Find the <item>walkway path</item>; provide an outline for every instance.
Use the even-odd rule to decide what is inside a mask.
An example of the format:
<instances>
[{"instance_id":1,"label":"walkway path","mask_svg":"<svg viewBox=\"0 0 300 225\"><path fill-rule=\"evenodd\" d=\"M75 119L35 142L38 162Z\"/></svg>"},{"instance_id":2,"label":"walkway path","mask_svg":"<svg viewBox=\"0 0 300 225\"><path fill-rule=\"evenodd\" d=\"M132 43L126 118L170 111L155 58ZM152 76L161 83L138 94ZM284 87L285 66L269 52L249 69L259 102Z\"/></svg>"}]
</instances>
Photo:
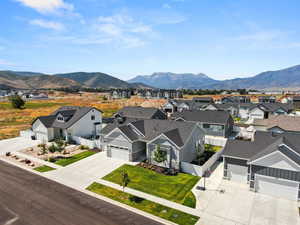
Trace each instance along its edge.
<instances>
[{"instance_id":1,"label":"walkway path","mask_svg":"<svg viewBox=\"0 0 300 225\"><path fill-rule=\"evenodd\" d=\"M183 212L197 216L200 216L201 214L200 210L196 210L196 209L185 206L178 203L174 202L158 197L130 188L126 187L124 191L124 192L143 198L160 204L179 210ZM101 179L96 180L96 182L97 182L110 187L121 191L123 190L121 186L117 184Z\"/></svg>"}]
</instances>

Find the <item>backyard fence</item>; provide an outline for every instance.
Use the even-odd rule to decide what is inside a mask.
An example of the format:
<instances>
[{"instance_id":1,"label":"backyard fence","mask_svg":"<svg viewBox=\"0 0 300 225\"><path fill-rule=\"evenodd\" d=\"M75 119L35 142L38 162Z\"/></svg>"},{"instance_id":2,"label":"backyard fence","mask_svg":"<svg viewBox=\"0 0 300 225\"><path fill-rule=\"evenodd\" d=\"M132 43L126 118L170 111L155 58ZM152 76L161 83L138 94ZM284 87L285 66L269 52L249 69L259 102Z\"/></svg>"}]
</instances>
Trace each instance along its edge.
<instances>
[{"instance_id":1,"label":"backyard fence","mask_svg":"<svg viewBox=\"0 0 300 225\"><path fill-rule=\"evenodd\" d=\"M76 136L72 136L72 140L74 140L77 144L87 146L91 149L97 148L101 148L100 144L100 140L98 139L92 140L81 137Z\"/></svg>"},{"instance_id":2,"label":"backyard fence","mask_svg":"<svg viewBox=\"0 0 300 225\"><path fill-rule=\"evenodd\" d=\"M24 131L20 131L20 137L22 137L26 138L31 139L32 136L35 136L35 133L31 130L22 130Z\"/></svg>"},{"instance_id":3,"label":"backyard fence","mask_svg":"<svg viewBox=\"0 0 300 225\"><path fill-rule=\"evenodd\" d=\"M226 145L227 139L227 138L220 137L210 136L209 135L205 135L205 144L215 145L216 146L220 146L224 147Z\"/></svg>"},{"instance_id":4,"label":"backyard fence","mask_svg":"<svg viewBox=\"0 0 300 225\"><path fill-rule=\"evenodd\" d=\"M224 148L223 149L213 155L201 166L200 166L185 162L181 162L181 169L183 172L197 176L203 176L205 172L205 171L209 171L211 170L213 166L216 162L221 156L223 154Z\"/></svg>"}]
</instances>

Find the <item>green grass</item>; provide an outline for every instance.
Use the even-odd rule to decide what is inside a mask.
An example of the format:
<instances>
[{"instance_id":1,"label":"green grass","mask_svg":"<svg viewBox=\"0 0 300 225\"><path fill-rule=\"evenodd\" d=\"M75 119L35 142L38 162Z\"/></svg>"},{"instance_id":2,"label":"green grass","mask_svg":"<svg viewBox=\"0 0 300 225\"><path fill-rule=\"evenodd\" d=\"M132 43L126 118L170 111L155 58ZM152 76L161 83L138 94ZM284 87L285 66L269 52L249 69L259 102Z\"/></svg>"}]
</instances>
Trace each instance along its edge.
<instances>
[{"instance_id":1,"label":"green grass","mask_svg":"<svg viewBox=\"0 0 300 225\"><path fill-rule=\"evenodd\" d=\"M78 154L74 155L73 156L62 159L57 160L55 163L56 164L62 166L66 166L68 165L76 162L92 155L96 153L97 152L89 151L85 151Z\"/></svg>"},{"instance_id":2,"label":"green grass","mask_svg":"<svg viewBox=\"0 0 300 225\"><path fill-rule=\"evenodd\" d=\"M170 208L154 202L141 198L135 196L115 189L106 186L95 182L86 189L88 190L111 199L122 203L143 211L178 224L181 225L194 225L199 219L199 217L188 214L175 209Z\"/></svg>"},{"instance_id":3,"label":"green grass","mask_svg":"<svg viewBox=\"0 0 300 225\"><path fill-rule=\"evenodd\" d=\"M223 148L222 146L218 146L207 144L205 144L205 150L208 151L218 152L219 151Z\"/></svg>"},{"instance_id":4,"label":"green grass","mask_svg":"<svg viewBox=\"0 0 300 225\"><path fill-rule=\"evenodd\" d=\"M51 171L56 169L45 165L43 166L42 166L34 168L34 170L38 171L39 172L46 172Z\"/></svg>"},{"instance_id":5,"label":"green grass","mask_svg":"<svg viewBox=\"0 0 300 225\"><path fill-rule=\"evenodd\" d=\"M196 200L191 191L194 185L199 181L200 177L182 173L178 173L178 175L174 176L168 176L154 172L154 171L136 166L124 165L104 177L103 179L117 184L121 184L121 173L124 169L127 172L130 180L128 187L150 194L156 196L181 204L191 207L195 207Z\"/></svg>"}]
</instances>

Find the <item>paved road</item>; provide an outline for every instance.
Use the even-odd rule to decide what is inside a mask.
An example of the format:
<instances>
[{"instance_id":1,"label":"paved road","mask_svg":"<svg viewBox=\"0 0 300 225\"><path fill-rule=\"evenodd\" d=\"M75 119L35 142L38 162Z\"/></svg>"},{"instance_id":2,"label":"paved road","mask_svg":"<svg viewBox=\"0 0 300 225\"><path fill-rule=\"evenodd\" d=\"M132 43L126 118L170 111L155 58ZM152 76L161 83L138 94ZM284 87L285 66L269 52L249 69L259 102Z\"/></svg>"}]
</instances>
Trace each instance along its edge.
<instances>
[{"instance_id":1,"label":"paved road","mask_svg":"<svg viewBox=\"0 0 300 225\"><path fill-rule=\"evenodd\" d=\"M161 225L159 223L124 209L74 190L62 185L8 164L4 162L0 161L0 225L90 225Z\"/></svg>"}]
</instances>

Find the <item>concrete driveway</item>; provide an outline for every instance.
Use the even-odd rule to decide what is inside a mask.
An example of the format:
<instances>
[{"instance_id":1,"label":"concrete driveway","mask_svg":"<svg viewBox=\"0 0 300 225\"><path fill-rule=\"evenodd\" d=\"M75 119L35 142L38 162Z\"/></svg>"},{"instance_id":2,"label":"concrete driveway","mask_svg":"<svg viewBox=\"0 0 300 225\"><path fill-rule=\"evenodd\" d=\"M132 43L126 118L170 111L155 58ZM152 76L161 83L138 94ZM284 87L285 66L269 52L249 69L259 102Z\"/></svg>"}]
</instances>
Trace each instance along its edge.
<instances>
[{"instance_id":1,"label":"concrete driveway","mask_svg":"<svg viewBox=\"0 0 300 225\"><path fill-rule=\"evenodd\" d=\"M15 138L0 140L0 155L4 155L7 152L14 152L22 150L26 148L35 146L41 143L40 142L39 140L33 140L21 137L17 137Z\"/></svg>"},{"instance_id":2,"label":"concrete driveway","mask_svg":"<svg viewBox=\"0 0 300 225\"><path fill-rule=\"evenodd\" d=\"M66 185L82 189L86 188L91 183L108 174L125 163L129 163L122 160L113 159L106 157L106 152L100 152L79 161L73 164L67 166L47 173L48 177Z\"/></svg>"},{"instance_id":3,"label":"concrete driveway","mask_svg":"<svg viewBox=\"0 0 300 225\"><path fill-rule=\"evenodd\" d=\"M215 170L216 174L207 180L208 186L207 184L208 189L205 191L198 191L197 194L199 202L198 205L199 210L203 211L203 215L198 224L209 225L221 224L232 225L300 225L298 209L298 204L297 202L270 196L257 193L251 192L247 184L242 184L222 179L222 164L221 166ZM220 190L224 190L224 193L220 193ZM210 185L210 181L214 186ZM213 180L209 181L212 177Z\"/></svg>"}]
</instances>

